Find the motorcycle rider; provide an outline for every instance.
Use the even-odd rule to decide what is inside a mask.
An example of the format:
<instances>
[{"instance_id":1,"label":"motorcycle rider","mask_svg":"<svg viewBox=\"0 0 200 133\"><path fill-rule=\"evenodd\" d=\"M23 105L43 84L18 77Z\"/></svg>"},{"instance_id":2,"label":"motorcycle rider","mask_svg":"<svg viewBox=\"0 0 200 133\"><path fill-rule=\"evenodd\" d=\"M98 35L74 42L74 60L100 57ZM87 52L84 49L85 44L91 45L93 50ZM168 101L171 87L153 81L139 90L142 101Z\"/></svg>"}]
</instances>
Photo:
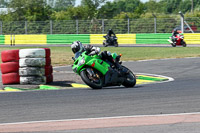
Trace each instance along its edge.
<instances>
[{"instance_id":1,"label":"motorcycle rider","mask_svg":"<svg viewBox=\"0 0 200 133\"><path fill-rule=\"evenodd\" d=\"M107 36L111 37L113 34L115 37L115 34L112 29L109 29L107 35Z\"/></svg>"},{"instance_id":2,"label":"motorcycle rider","mask_svg":"<svg viewBox=\"0 0 200 133\"><path fill-rule=\"evenodd\" d=\"M74 41L71 46L71 48L74 54L75 54L75 58L79 58L78 57L82 52L86 51L86 54L91 55L99 54L101 50L99 47L95 47L91 45L89 45L83 46L81 42L79 41ZM112 66L113 64L116 68L116 63L112 57L111 54L111 52L107 51L102 51L100 55L101 59L107 62Z\"/></svg>"},{"instance_id":3,"label":"motorcycle rider","mask_svg":"<svg viewBox=\"0 0 200 133\"><path fill-rule=\"evenodd\" d=\"M109 43L112 36L112 35L115 36L115 34L112 29L109 29L107 35L106 34L107 40L106 38L107 43Z\"/></svg>"},{"instance_id":4,"label":"motorcycle rider","mask_svg":"<svg viewBox=\"0 0 200 133\"><path fill-rule=\"evenodd\" d=\"M176 36L180 34L179 33L177 29L174 29L174 32L172 34L172 39L173 43L176 43L177 39Z\"/></svg>"}]
</instances>

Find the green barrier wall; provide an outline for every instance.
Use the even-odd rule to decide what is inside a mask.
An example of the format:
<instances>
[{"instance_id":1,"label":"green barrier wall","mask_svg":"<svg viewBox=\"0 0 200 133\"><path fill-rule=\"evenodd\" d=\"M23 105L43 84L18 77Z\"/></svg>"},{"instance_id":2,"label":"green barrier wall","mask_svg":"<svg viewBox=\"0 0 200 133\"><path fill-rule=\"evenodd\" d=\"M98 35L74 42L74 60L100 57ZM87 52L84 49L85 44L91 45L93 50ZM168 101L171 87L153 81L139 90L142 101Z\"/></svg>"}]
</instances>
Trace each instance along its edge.
<instances>
[{"instance_id":1,"label":"green barrier wall","mask_svg":"<svg viewBox=\"0 0 200 133\"><path fill-rule=\"evenodd\" d=\"M0 35L0 45L4 45L5 41L5 36L4 35Z\"/></svg>"},{"instance_id":2,"label":"green barrier wall","mask_svg":"<svg viewBox=\"0 0 200 133\"><path fill-rule=\"evenodd\" d=\"M90 34L55 34L51 35L47 35L47 44L72 44L73 41L77 41L77 40L82 42L84 44L89 44L90 42Z\"/></svg>"},{"instance_id":3,"label":"green barrier wall","mask_svg":"<svg viewBox=\"0 0 200 133\"><path fill-rule=\"evenodd\" d=\"M136 44L168 44L169 42L167 41L172 34L170 33L165 33L167 34L160 33L152 34L148 33L150 34L136 34Z\"/></svg>"},{"instance_id":4,"label":"green barrier wall","mask_svg":"<svg viewBox=\"0 0 200 133\"><path fill-rule=\"evenodd\" d=\"M41 44L45 45L58 44L72 44L73 41L77 41L78 40L82 42L84 44L102 44L102 43L104 39L102 34L54 34L50 35L16 35L15 38L15 43L18 44ZM155 33L157 34L151 33L148 33L144 34L124 34L120 35L120 34L116 37L118 37L119 45L124 44L169 44L169 42L167 41L172 34L170 33ZM185 40L187 44L200 44L200 33L194 33L196 34L189 33L185 33L184 36L185 36ZM10 45L10 35L0 35L0 45ZM128 37L128 42L127 40Z\"/></svg>"}]
</instances>

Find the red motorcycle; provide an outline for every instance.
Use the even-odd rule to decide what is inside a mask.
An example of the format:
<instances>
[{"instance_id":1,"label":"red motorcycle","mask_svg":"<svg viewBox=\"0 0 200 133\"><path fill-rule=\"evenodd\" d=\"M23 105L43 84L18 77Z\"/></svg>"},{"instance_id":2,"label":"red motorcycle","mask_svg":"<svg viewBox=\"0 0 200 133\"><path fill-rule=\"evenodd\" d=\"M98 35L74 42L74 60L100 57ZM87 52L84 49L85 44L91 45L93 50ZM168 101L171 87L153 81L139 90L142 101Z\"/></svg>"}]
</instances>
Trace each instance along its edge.
<instances>
[{"instance_id":1,"label":"red motorcycle","mask_svg":"<svg viewBox=\"0 0 200 133\"><path fill-rule=\"evenodd\" d=\"M170 38L168 41L169 41L172 46L172 47L181 46L186 47L187 45L185 41L183 40L184 38L184 36L179 34L179 36L178 34L175 38L171 37ZM174 42L171 40L176 39L176 41Z\"/></svg>"}]
</instances>

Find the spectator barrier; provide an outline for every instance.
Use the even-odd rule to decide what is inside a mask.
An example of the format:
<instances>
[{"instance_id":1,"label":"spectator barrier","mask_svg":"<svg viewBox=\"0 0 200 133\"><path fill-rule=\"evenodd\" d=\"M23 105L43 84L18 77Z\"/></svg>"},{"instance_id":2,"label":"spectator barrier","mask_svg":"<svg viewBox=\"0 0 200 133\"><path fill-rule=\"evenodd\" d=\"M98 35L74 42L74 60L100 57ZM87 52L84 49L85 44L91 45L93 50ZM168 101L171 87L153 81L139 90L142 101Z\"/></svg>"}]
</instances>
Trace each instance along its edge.
<instances>
[{"instance_id":1,"label":"spectator barrier","mask_svg":"<svg viewBox=\"0 0 200 133\"><path fill-rule=\"evenodd\" d=\"M104 39L106 39L102 37L106 35L104 34L53 34L47 35L0 35L0 45L9 45L13 44L18 45L32 45L36 44L41 45L59 45L72 44L72 42L78 40L82 42L84 44L102 44ZM167 41L172 34L170 33L156 33L158 34L151 33L148 33L144 34L116 34L117 38L118 36L118 41L119 45L128 44L155 44L169 44L169 42ZM189 33L185 33L184 35L186 43L189 44L200 44L200 33L193 33L195 34Z\"/></svg>"}]
</instances>

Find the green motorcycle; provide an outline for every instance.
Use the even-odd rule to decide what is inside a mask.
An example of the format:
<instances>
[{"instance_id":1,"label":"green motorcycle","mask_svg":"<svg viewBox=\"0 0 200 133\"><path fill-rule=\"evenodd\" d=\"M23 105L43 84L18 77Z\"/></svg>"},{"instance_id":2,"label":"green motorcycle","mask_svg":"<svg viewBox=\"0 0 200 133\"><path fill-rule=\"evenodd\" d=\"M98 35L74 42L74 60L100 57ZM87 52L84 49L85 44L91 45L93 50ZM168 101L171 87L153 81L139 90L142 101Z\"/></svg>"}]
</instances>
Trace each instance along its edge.
<instances>
[{"instance_id":1,"label":"green motorcycle","mask_svg":"<svg viewBox=\"0 0 200 133\"><path fill-rule=\"evenodd\" d=\"M136 77L129 69L122 65L120 64L123 63L119 61L121 56L122 55L117 55L116 53L112 53L112 56L115 61L116 61L118 65L117 69L115 65L115 68L114 65L108 61L105 61L101 59L100 55L94 54L96 55L92 55L86 54L86 50L85 52L78 52L74 55L76 56L71 58L74 60L74 64L72 66L73 71L77 74L81 76L82 80L89 86L94 89L101 89L102 87L111 86L118 86L122 85L126 87L134 87L136 83Z\"/></svg>"}]
</instances>

